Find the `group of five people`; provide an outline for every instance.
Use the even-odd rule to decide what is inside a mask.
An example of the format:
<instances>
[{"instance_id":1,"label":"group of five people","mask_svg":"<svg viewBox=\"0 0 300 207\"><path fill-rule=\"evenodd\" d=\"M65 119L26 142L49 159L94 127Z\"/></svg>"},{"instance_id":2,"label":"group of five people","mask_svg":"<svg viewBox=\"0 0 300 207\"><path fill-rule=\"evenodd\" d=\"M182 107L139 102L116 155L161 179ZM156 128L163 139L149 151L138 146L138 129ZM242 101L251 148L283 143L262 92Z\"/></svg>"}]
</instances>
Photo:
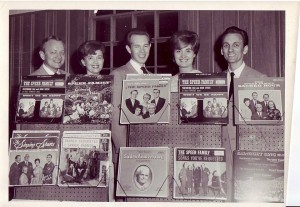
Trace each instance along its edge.
<instances>
[{"instance_id":1,"label":"group of five people","mask_svg":"<svg viewBox=\"0 0 300 207\"><path fill-rule=\"evenodd\" d=\"M117 108L121 103L122 81L126 79L126 74L138 74L151 73L147 68L145 64L149 56L151 48L151 38L148 32L137 28L133 28L126 34L126 49L130 56L130 60L124 65L111 71L110 75L114 75L114 82L113 105ZM266 75L255 70L246 65L243 57L248 53L248 37L247 32L237 27L233 26L226 29L221 37L222 43L220 51L224 58L228 63L228 67L226 71L228 82L230 82L232 73L234 78L247 77L266 77ZM194 65L200 46L199 36L194 32L185 30L175 32L170 39L170 44L173 55L173 59L179 69L179 73L202 73ZM65 61L65 45L60 39L54 36L50 36L42 42L39 54L43 62L39 69L29 75L44 75L65 74L69 75L69 73L63 70L62 67ZM80 62L86 69L86 74L91 75L99 75L104 65L104 58L105 48L102 42L94 40L89 40L80 45L78 51ZM117 150L122 146L126 146L127 130L126 126L119 124L121 110L113 110L112 123L112 138ZM178 74L172 77L171 88L176 90L178 86Z\"/></svg>"}]
</instances>

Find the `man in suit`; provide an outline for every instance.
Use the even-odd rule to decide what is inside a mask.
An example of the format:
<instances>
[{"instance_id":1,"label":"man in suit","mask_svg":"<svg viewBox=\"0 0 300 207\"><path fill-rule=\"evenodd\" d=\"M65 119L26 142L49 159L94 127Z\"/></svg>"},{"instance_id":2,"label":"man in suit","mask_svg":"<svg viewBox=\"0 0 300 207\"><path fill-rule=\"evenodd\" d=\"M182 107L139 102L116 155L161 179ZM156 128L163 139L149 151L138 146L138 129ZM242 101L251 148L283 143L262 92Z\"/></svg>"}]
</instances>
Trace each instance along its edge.
<instances>
[{"instance_id":1,"label":"man in suit","mask_svg":"<svg viewBox=\"0 0 300 207\"><path fill-rule=\"evenodd\" d=\"M263 101L261 103L263 108L262 109L263 112L267 113L269 109L269 105L268 107L269 103L269 94L264 94L263 97Z\"/></svg>"},{"instance_id":2,"label":"man in suit","mask_svg":"<svg viewBox=\"0 0 300 207\"><path fill-rule=\"evenodd\" d=\"M15 158L15 162L10 166L9 177L9 184L12 185L18 185L19 183L19 178L21 174L20 161L21 163L21 157L20 155L16 155Z\"/></svg>"},{"instance_id":3,"label":"man in suit","mask_svg":"<svg viewBox=\"0 0 300 207\"><path fill-rule=\"evenodd\" d=\"M256 105L256 112L253 113L251 117L251 120L267 120L268 118L268 117L267 113L262 111L263 107L262 108L262 104L258 103Z\"/></svg>"},{"instance_id":4,"label":"man in suit","mask_svg":"<svg viewBox=\"0 0 300 207\"><path fill-rule=\"evenodd\" d=\"M30 74L31 75L48 75L61 74L65 74L69 75L70 74L61 69L65 61L65 48L64 44L62 40L55 36L49 36L43 40L42 44L41 44L39 53L40 57L43 61L43 63L38 70L37 70Z\"/></svg>"},{"instance_id":5,"label":"man in suit","mask_svg":"<svg viewBox=\"0 0 300 207\"><path fill-rule=\"evenodd\" d=\"M113 102L114 108L112 116L112 139L115 146L118 152L119 147L126 147L127 129L126 125L120 125L119 122L121 110L119 108L121 101L121 96L123 80L126 79L126 74L144 74L144 69L147 74L150 71L145 70L145 64L149 56L151 46L150 41L151 40L150 36L146 31L134 28L127 33L126 38L126 51L130 54L131 58L126 64L112 71L110 74L114 76L114 85Z\"/></svg>"},{"instance_id":6,"label":"man in suit","mask_svg":"<svg viewBox=\"0 0 300 207\"><path fill-rule=\"evenodd\" d=\"M228 63L228 67L227 71L229 80L230 80L230 73L234 71L234 78L247 77L266 77L266 75L256 70L251 68L245 64L244 59L244 55L246 55L248 51L248 37L247 32L237 27L233 26L226 29L221 38L222 42L221 53L225 59Z\"/></svg>"},{"instance_id":7,"label":"man in suit","mask_svg":"<svg viewBox=\"0 0 300 207\"><path fill-rule=\"evenodd\" d=\"M156 107L155 113L158 113L163 107L165 103L166 99L160 97L160 90L156 89L153 90L154 98L151 102L151 103L155 103Z\"/></svg>"},{"instance_id":8,"label":"man in suit","mask_svg":"<svg viewBox=\"0 0 300 207\"><path fill-rule=\"evenodd\" d=\"M193 177L194 183L195 193L196 195L200 193L200 186L202 174L201 175L202 171L200 166L198 166L194 168L193 171Z\"/></svg>"},{"instance_id":9,"label":"man in suit","mask_svg":"<svg viewBox=\"0 0 300 207\"><path fill-rule=\"evenodd\" d=\"M89 176L90 174L90 179L94 179L98 177L99 177L99 166L98 162L99 158L99 152L96 151L96 146L93 146L92 150L89 154L89 159L88 157L89 161L90 169Z\"/></svg>"},{"instance_id":10,"label":"man in suit","mask_svg":"<svg viewBox=\"0 0 300 207\"><path fill-rule=\"evenodd\" d=\"M228 64L226 71L227 75L228 86L229 92L233 90L233 85L228 83L231 83L231 76L233 76L233 80L237 78L254 77L258 78L262 77L266 77L266 75L256 70L251 68L245 64L244 59L244 55L246 55L248 51L248 36L247 32L235 26L231 26L224 31L221 37L221 53ZM233 124L233 111L234 111L233 96L231 95L228 107L228 114L229 122L227 126L222 126L222 134L224 134L223 138L224 142L224 146L227 150L231 151L236 149L236 128ZM228 175L232 176L233 173L231 169L228 164L226 171ZM226 158L228 163L233 163L232 157L228 156ZM233 186L228 185L228 188L230 188ZM230 91L230 85L232 86L232 89ZM226 189L230 192L231 189ZM237 111L234 112L239 113ZM263 71L263 69L260 70Z\"/></svg>"},{"instance_id":11,"label":"man in suit","mask_svg":"<svg viewBox=\"0 0 300 207\"><path fill-rule=\"evenodd\" d=\"M76 179L76 180L78 183L82 183L83 182L83 178L87 168L87 166L86 162L85 162L83 157L80 157L78 161L75 165Z\"/></svg>"},{"instance_id":12,"label":"man in suit","mask_svg":"<svg viewBox=\"0 0 300 207\"><path fill-rule=\"evenodd\" d=\"M256 106L259 102L260 103L257 99L258 95L257 92L253 92L252 95L252 100L251 98L249 107L252 112L252 114L256 112Z\"/></svg>"},{"instance_id":13,"label":"man in suit","mask_svg":"<svg viewBox=\"0 0 300 207\"><path fill-rule=\"evenodd\" d=\"M134 90L130 92L131 96L131 97L125 100L126 105L130 112L133 114L135 113L135 108L137 108L140 104L140 102L136 99L138 94L138 91L136 90Z\"/></svg>"},{"instance_id":14,"label":"man in suit","mask_svg":"<svg viewBox=\"0 0 300 207\"><path fill-rule=\"evenodd\" d=\"M27 172L28 182L30 184L33 177L33 166L31 162L29 162L29 156L30 158L29 154L25 154L24 158L24 162L23 160L19 165L20 169L24 168L23 167L23 166L27 166L28 170Z\"/></svg>"},{"instance_id":15,"label":"man in suit","mask_svg":"<svg viewBox=\"0 0 300 207\"><path fill-rule=\"evenodd\" d=\"M47 162L48 163L45 163L43 170L43 176L44 176L43 180L43 184L52 184L53 182L52 183L53 177L53 173L55 166L53 162L52 161L52 155L50 154L48 154L46 158Z\"/></svg>"}]
</instances>

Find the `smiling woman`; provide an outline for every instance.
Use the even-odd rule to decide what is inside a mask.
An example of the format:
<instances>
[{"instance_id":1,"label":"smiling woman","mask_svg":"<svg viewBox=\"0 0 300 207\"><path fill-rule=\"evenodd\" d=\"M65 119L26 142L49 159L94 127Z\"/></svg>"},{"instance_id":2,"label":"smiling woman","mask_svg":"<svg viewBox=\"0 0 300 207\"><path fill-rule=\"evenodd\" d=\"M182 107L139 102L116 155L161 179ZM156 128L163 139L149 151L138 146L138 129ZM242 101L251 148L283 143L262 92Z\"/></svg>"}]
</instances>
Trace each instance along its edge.
<instances>
[{"instance_id":1,"label":"smiling woman","mask_svg":"<svg viewBox=\"0 0 300 207\"><path fill-rule=\"evenodd\" d=\"M101 42L93 40L92 40L84 42L80 47L79 46L78 52L81 64L86 68L86 74L89 75L99 75L101 70L102 70L104 62L104 56L105 48L103 44Z\"/></svg>"}]
</instances>

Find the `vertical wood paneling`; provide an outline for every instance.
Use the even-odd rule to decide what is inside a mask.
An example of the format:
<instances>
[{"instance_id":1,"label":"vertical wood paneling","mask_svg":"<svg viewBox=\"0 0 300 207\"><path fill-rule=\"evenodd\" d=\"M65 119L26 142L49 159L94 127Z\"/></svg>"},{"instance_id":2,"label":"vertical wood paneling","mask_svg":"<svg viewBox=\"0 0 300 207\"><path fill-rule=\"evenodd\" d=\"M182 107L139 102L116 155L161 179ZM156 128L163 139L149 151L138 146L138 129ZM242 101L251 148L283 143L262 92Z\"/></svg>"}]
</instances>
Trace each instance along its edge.
<instances>
[{"instance_id":1,"label":"vertical wood paneling","mask_svg":"<svg viewBox=\"0 0 300 207\"><path fill-rule=\"evenodd\" d=\"M23 26L22 33L22 41L21 39L22 45L22 51L20 51L21 53L22 58L21 65L21 75L24 76L30 74L31 62L32 59L31 58L33 50L32 52L31 47L31 24L31 14L25 14L23 17L23 23L22 28Z\"/></svg>"},{"instance_id":2,"label":"vertical wood paneling","mask_svg":"<svg viewBox=\"0 0 300 207\"><path fill-rule=\"evenodd\" d=\"M67 20L66 11L60 10L61 11L56 11L55 24L55 28L56 32L55 33L59 38L63 40L64 43L66 43L67 35L69 34L67 30Z\"/></svg>"},{"instance_id":3,"label":"vertical wood paneling","mask_svg":"<svg viewBox=\"0 0 300 207\"><path fill-rule=\"evenodd\" d=\"M245 55L244 56L244 60L246 65L252 66L252 46L252 35L251 18L251 12L247 11L239 11L238 14L238 19L239 21L237 26L242 29L246 31L248 35L249 39L248 49L248 53Z\"/></svg>"},{"instance_id":4,"label":"vertical wood paneling","mask_svg":"<svg viewBox=\"0 0 300 207\"><path fill-rule=\"evenodd\" d=\"M39 53L39 47L44 38L47 37L46 28L47 28L46 19L46 12L44 11L40 11L35 13L34 14L34 18L33 20L34 28L33 32L34 30L33 46L33 57L32 55L33 60L32 61L34 69L35 69L39 68L42 63L42 59L41 61L38 51Z\"/></svg>"},{"instance_id":5,"label":"vertical wood paneling","mask_svg":"<svg viewBox=\"0 0 300 207\"><path fill-rule=\"evenodd\" d=\"M81 44L85 41L87 40L87 36L85 36L85 32L86 28L84 28L85 23L87 20L84 11L71 11L70 14L70 40L69 44L70 56L70 73L80 73L81 68L77 56L77 50L80 45Z\"/></svg>"},{"instance_id":6,"label":"vertical wood paneling","mask_svg":"<svg viewBox=\"0 0 300 207\"><path fill-rule=\"evenodd\" d=\"M253 66L255 69L267 74L269 76L276 76L276 72L278 60L277 52L278 50L278 44L276 34L280 31L276 31L276 12L272 12L254 11L253 14L253 21L252 19L253 29L252 47L253 51Z\"/></svg>"},{"instance_id":7,"label":"vertical wood paneling","mask_svg":"<svg viewBox=\"0 0 300 207\"><path fill-rule=\"evenodd\" d=\"M213 63L213 56L211 51L213 51L212 38L212 11L202 11L198 13L200 14L199 15L198 22L199 20L198 29L198 33L200 41L200 48L198 54L198 63L199 67L198 68L201 72L208 73L212 72L213 70L212 61Z\"/></svg>"},{"instance_id":8,"label":"vertical wood paneling","mask_svg":"<svg viewBox=\"0 0 300 207\"><path fill-rule=\"evenodd\" d=\"M56 35L54 29L55 31L54 27L55 29L54 15L54 11L49 11L46 13L47 17L47 32L48 30L47 34L49 34L46 36L52 35Z\"/></svg>"}]
</instances>

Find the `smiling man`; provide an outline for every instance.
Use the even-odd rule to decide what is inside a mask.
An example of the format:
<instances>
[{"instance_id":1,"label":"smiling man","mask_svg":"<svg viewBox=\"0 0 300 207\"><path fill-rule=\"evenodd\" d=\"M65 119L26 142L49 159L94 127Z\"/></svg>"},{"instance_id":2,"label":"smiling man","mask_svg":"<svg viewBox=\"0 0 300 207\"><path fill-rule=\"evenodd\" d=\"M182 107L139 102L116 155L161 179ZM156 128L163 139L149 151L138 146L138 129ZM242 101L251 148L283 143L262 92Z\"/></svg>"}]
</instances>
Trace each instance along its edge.
<instances>
[{"instance_id":1,"label":"smiling man","mask_svg":"<svg viewBox=\"0 0 300 207\"><path fill-rule=\"evenodd\" d=\"M126 41L126 51L130 54L131 58L126 64L112 71L111 73L114 77L114 84L113 103L114 107L112 119L112 137L114 144L117 148L126 146L127 130L127 126L119 124L120 114L121 110L118 108L121 103L122 83L126 78L126 74L138 74L151 73L145 68L145 64L149 56L151 47L150 40L151 40L150 35L146 31L135 28L127 32Z\"/></svg>"},{"instance_id":2,"label":"smiling man","mask_svg":"<svg viewBox=\"0 0 300 207\"><path fill-rule=\"evenodd\" d=\"M30 74L31 75L44 75L65 74L69 75L68 74L67 72L61 69L65 61L65 48L64 44L61 39L55 36L50 36L43 40L43 41L41 45L39 53L40 57L43 61L43 63L38 70L37 70Z\"/></svg>"},{"instance_id":3,"label":"smiling man","mask_svg":"<svg viewBox=\"0 0 300 207\"><path fill-rule=\"evenodd\" d=\"M249 49L248 44L248 37L247 32L237 27L233 26L228 28L227 28L221 37L222 41L221 53L225 59L228 63L228 68L227 70L229 82L230 82L230 75L232 71L234 74L234 78L247 77L266 77L266 75L246 65L244 61L244 55L246 55Z\"/></svg>"}]
</instances>

